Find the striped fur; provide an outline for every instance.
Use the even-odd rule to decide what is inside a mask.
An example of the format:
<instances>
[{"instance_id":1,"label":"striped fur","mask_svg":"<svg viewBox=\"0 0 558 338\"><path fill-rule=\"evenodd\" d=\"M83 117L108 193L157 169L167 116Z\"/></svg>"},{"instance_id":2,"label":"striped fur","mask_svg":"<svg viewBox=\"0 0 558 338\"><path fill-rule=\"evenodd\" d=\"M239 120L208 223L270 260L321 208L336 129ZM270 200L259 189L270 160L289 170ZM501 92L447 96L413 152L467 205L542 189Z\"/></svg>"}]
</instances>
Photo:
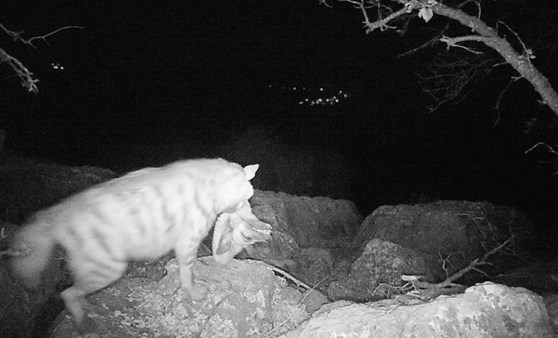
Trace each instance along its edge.
<instances>
[{"instance_id":1,"label":"striped fur","mask_svg":"<svg viewBox=\"0 0 558 338\"><path fill-rule=\"evenodd\" d=\"M220 159L183 160L160 168L148 168L136 171L90 188L66 199L58 204L37 213L27 222L15 237L13 249L27 254L14 257L12 261L13 272L29 287L36 287L40 284L41 274L47 264L54 246L61 245L66 251L69 267L74 279L74 285L62 292L61 296L75 323L81 325L84 313L79 301L83 296L101 289L119 279L126 269L128 260L146 260L155 259L174 249L180 266L180 276L183 290L193 299L203 298L205 290L193 283L192 266L197 257L198 247L216 221L217 216L224 212L234 212L254 194L249 180L254 177L258 164L243 168L237 164Z\"/></svg>"}]
</instances>

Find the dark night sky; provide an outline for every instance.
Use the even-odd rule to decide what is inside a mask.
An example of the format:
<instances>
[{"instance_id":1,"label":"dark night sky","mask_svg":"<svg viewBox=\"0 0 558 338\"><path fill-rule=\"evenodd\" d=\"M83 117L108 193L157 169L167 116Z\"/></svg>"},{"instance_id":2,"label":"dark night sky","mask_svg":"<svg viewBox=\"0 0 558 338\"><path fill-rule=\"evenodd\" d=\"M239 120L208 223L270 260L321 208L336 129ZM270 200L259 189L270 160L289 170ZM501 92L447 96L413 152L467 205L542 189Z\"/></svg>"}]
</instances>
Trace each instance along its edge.
<instances>
[{"instance_id":1,"label":"dark night sky","mask_svg":"<svg viewBox=\"0 0 558 338\"><path fill-rule=\"evenodd\" d=\"M364 35L359 12L347 6L334 3L333 9L318 5L318 0L173 1L162 7L159 1L21 1L4 1L0 6L0 22L12 30L25 30L27 37L46 33L65 25L82 25L84 30L67 30L49 38L49 45L38 43L40 52L17 45L2 37L0 45L21 59L41 80L39 95L26 93L3 67L0 100L0 114L9 133L8 147L25 154L51 158L64 163L98 165L121 171L168 162L182 157L213 156L215 147L226 142L232 133L263 125L275 130L292 143L309 143L316 147L341 151L357 172L359 188L363 195L373 195L374 204L397 203L392 191L406 190L433 194L436 198L489 200L493 202L524 206L535 199L555 203L556 182L548 176L555 168L536 164L540 158L524 156L523 151L538 140L522 133L523 121L549 113L535 103L537 98L527 84L515 86L503 107L504 119L493 129L495 98L511 72L498 70L458 105L450 105L430 115L422 114L429 98L423 95L414 75L432 54L422 53L406 58L397 58L397 54L422 44L429 35L422 22L414 21L406 39L391 32ZM309 106L300 102L341 93L349 94L334 106ZM59 72L51 66L58 63L65 68ZM520 34L522 21L515 21Z\"/></svg>"}]
</instances>

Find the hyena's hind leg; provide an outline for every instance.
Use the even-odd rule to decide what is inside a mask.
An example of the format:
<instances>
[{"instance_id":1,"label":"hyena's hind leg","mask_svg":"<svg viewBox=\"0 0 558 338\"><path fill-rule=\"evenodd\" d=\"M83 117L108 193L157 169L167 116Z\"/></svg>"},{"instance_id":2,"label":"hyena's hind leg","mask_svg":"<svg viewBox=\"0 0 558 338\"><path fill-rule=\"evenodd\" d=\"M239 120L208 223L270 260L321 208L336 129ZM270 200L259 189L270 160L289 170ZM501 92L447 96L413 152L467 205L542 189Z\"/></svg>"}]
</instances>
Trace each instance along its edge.
<instances>
[{"instance_id":1,"label":"hyena's hind leg","mask_svg":"<svg viewBox=\"0 0 558 338\"><path fill-rule=\"evenodd\" d=\"M84 297L89 294L102 289L119 279L123 274L127 266L127 261L120 262L112 261L108 263L92 262L91 260L73 259L69 263L74 280L74 285L63 291L60 295L75 324L79 331L91 331L87 329L91 324L83 309L82 305L87 303Z\"/></svg>"}]
</instances>

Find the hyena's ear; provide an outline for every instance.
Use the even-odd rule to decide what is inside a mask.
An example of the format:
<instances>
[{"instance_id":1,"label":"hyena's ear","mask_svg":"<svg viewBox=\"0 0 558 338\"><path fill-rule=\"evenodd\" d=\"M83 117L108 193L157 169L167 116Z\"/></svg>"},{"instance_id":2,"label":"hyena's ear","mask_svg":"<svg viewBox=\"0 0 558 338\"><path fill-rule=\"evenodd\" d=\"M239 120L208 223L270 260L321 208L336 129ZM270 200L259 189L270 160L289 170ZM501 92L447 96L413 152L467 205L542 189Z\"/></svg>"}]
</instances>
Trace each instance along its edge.
<instances>
[{"instance_id":1,"label":"hyena's ear","mask_svg":"<svg viewBox=\"0 0 558 338\"><path fill-rule=\"evenodd\" d=\"M249 165L243 168L247 179L250 180L255 177L255 174L259 167L259 164L252 164L254 165Z\"/></svg>"}]
</instances>

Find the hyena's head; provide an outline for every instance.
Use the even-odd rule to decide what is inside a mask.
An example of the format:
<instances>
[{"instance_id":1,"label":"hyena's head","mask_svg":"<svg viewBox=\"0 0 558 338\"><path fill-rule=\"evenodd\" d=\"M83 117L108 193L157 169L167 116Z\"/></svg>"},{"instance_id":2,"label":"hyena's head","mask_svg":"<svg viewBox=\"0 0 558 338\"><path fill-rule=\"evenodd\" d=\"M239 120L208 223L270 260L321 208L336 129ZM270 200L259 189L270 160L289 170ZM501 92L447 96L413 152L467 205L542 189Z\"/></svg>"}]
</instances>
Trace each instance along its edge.
<instances>
[{"instance_id":1,"label":"hyena's head","mask_svg":"<svg viewBox=\"0 0 558 338\"><path fill-rule=\"evenodd\" d=\"M215 196L217 211L218 213L227 212L232 213L239 209L251 198L254 193L254 189L250 181L254 176L259 166L258 164L249 165L244 168L235 163L228 163L231 164L224 175L225 179L221 183Z\"/></svg>"}]
</instances>

